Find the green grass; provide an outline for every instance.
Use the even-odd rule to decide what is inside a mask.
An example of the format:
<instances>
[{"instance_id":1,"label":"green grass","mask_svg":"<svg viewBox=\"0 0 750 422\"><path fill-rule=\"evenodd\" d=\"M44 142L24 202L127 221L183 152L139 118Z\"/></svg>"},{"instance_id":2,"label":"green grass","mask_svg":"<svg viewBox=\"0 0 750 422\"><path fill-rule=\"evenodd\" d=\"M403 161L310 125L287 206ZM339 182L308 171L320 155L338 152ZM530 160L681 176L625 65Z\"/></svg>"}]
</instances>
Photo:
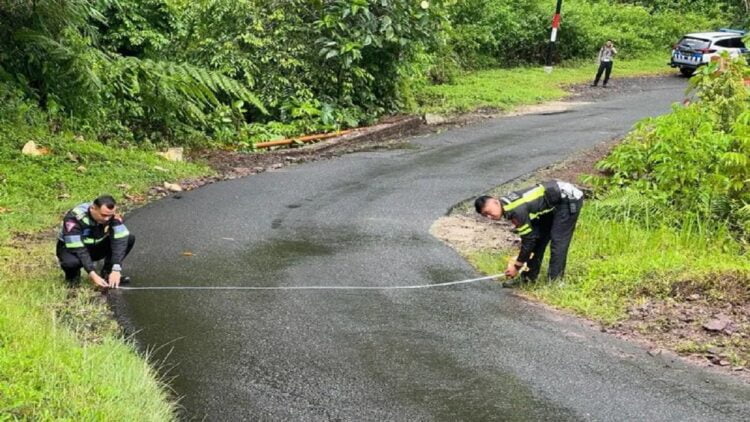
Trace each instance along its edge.
<instances>
[{"instance_id":1,"label":"green grass","mask_svg":"<svg viewBox=\"0 0 750 422\"><path fill-rule=\"evenodd\" d=\"M118 332L116 324L97 294L88 288L69 292L52 269L55 264L49 250L50 242L28 248L17 248L10 251L4 246L0 252L3 262L0 276L3 280L0 290L0 420L136 421L165 421L174 419L175 406L152 368ZM29 255L37 257L32 266L28 259Z\"/></svg>"},{"instance_id":2,"label":"green grass","mask_svg":"<svg viewBox=\"0 0 750 422\"><path fill-rule=\"evenodd\" d=\"M126 194L142 195L150 185L211 173L208 168L193 164L169 162L147 150L117 147L80 139L68 134L57 135L40 128L0 126L0 420L83 420L162 421L175 419L175 403L153 369L122 334L100 294L85 286L75 289L66 288L54 256L55 229L65 211L75 204L91 200L101 193L110 193L120 200ZM22 155L20 151L27 139L51 150L49 155L34 157ZM40 232L49 234L41 236L21 236Z\"/></svg>"},{"instance_id":3,"label":"green grass","mask_svg":"<svg viewBox=\"0 0 750 422\"><path fill-rule=\"evenodd\" d=\"M14 133L6 138L0 130L0 242L7 241L13 233L27 234L50 228L60 220L62 213L79 203L91 200L102 193L109 193L120 199L126 194L142 194L148 187L159 183L209 173L207 168L193 164L170 162L158 156L153 152L132 148L111 147L95 141L77 139L71 135L46 136L33 133ZM38 145L50 149L51 154L43 156L26 156L21 153L22 146L29 140L34 140Z\"/></svg>"},{"instance_id":4,"label":"green grass","mask_svg":"<svg viewBox=\"0 0 750 422\"><path fill-rule=\"evenodd\" d=\"M584 206L569 255L567 273L565 283L548 283L543 279L525 288L526 292L554 306L571 310L581 315L606 323L612 323L624 318L628 306L648 297L667 297L675 284L686 282L705 283L707 288L712 288L714 280L721 280L723 274L742 274L743 279L750 284L750 258L742 253L741 247L724 231L701 235L694 230L657 226L650 227L643 220L615 221L605 215L610 209L605 202L591 201ZM473 264L488 274L502 272L507 262L508 252L500 253L478 253L470 257Z\"/></svg>"},{"instance_id":5,"label":"green grass","mask_svg":"<svg viewBox=\"0 0 750 422\"><path fill-rule=\"evenodd\" d=\"M534 104L546 101L559 100L567 95L565 85L589 82L593 80L598 66L592 62L572 63L555 67L552 73L548 74L544 72L541 66L477 71L458 76L453 84L433 85L422 88L417 96L423 112L446 113L471 111L484 108L507 110L517 106ZM668 53L663 53L644 58L616 61L612 76L614 85L617 78L674 72L666 64L668 60Z\"/></svg>"}]
</instances>

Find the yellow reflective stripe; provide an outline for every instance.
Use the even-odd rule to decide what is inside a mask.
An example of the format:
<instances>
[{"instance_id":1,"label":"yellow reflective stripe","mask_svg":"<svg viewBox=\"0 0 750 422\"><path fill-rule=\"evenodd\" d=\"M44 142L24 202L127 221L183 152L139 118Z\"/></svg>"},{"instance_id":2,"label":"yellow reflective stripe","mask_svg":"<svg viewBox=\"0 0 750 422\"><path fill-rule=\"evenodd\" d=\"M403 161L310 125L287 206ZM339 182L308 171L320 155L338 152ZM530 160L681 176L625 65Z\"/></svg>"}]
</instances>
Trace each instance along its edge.
<instances>
[{"instance_id":1,"label":"yellow reflective stripe","mask_svg":"<svg viewBox=\"0 0 750 422\"><path fill-rule=\"evenodd\" d=\"M103 241L108 237L106 235L105 237L98 239L88 238L84 238L83 241L86 244L95 244L99 243Z\"/></svg>"},{"instance_id":2,"label":"yellow reflective stripe","mask_svg":"<svg viewBox=\"0 0 750 422\"><path fill-rule=\"evenodd\" d=\"M522 231L528 228L529 228L529 224L528 223L524 225L517 228L517 231Z\"/></svg>"},{"instance_id":3,"label":"yellow reflective stripe","mask_svg":"<svg viewBox=\"0 0 750 422\"><path fill-rule=\"evenodd\" d=\"M65 244L66 248L74 249L75 248L80 248L84 247L84 244L81 242L76 242L72 243L67 243Z\"/></svg>"},{"instance_id":4,"label":"yellow reflective stripe","mask_svg":"<svg viewBox=\"0 0 750 422\"><path fill-rule=\"evenodd\" d=\"M504 207L504 211L510 211L514 209L523 204L530 202L539 198L543 196L545 192L544 187L540 185L533 189L523 194L523 196L517 200L512 202Z\"/></svg>"},{"instance_id":5,"label":"yellow reflective stripe","mask_svg":"<svg viewBox=\"0 0 750 422\"><path fill-rule=\"evenodd\" d=\"M518 234L522 236L526 235L532 232L534 230L531 228L529 228L522 231L519 231Z\"/></svg>"}]
</instances>

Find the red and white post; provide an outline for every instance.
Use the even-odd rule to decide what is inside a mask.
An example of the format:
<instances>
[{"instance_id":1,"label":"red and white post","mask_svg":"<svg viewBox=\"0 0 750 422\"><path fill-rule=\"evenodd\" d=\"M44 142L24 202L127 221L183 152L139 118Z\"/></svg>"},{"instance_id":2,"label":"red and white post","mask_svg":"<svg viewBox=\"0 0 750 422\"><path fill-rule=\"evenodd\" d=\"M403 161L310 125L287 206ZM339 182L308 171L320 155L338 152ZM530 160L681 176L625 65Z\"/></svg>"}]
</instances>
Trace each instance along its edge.
<instances>
[{"instance_id":1,"label":"red and white post","mask_svg":"<svg viewBox=\"0 0 750 422\"><path fill-rule=\"evenodd\" d=\"M546 65L544 68L545 72L550 73L552 70L552 56L556 45L558 33L560 27L561 21L561 16L562 0L557 0L555 13L553 17L552 24L550 39L547 50Z\"/></svg>"}]
</instances>

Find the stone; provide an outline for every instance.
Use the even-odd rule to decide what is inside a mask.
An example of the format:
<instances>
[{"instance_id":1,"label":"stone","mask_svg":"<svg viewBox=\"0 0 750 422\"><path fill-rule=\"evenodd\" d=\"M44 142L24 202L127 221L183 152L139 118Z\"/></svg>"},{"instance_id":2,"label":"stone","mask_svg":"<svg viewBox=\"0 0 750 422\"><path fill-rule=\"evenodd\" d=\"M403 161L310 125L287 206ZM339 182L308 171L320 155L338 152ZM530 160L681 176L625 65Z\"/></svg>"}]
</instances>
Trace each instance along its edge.
<instances>
[{"instance_id":1,"label":"stone","mask_svg":"<svg viewBox=\"0 0 750 422\"><path fill-rule=\"evenodd\" d=\"M158 155L170 161L179 162L185 161L183 156L184 150L182 147L174 147L172 148L168 148L166 152L157 152L157 156Z\"/></svg>"},{"instance_id":2,"label":"stone","mask_svg":"<svg viewBox=\"0 0 750 422\"><path fill-rule=\"evenodd\" d=\"M168 172L169 170L160 166L154 166L153 169L159 171L164 172Z\"/></svg>"},{"instance_id":3,"label":"stone","mask_svg":"<svg viewBox=\"0 0 750 422\"><path fill-rule=\"evenodd\" d=\"M446 123L446 119L445 117L438 114L430 113L425 113L423 119L426 125L438 125Z\"/></svg>"},{"instance_id":4,"label":"stone","mask_svg":"<svg viewBox=\"0 0 750 422\"><path fill-rule=\"evenodd\" d=\"M87 171L87 168L85 166L81 165L76 168L76 172L77 171L82 173Z\"/></svg>"},{"instance_id":5,"label":"stone","mask_svg":"<svg viewBox=\"0 0 750 422\"><path fill-rule=\"evenodd\" d=\"M178 184L166 182L164 182L163 187L172 192L179 192L183 191L183 188Z\"/></svg>"},{"instance_id":6,"label":"stone","mask_svg":"<svg viewBox=\"0 0 750 422\"><path fill-rule=\"evenodd\" d=\"M690 294L687 299L690 301L695 301L700 299L700 295L698 294Z\"/></svg>"},{"instance_id":7,"label":"stone","mask_svg":"<svg viewBox=\"0 0 750 422\"><path fill-rule=\"evenodd\" d=\"M45 148L37 146L37 144L33 141L29 141L22 147L22 154L30 156L40 156L49 154L49 150Z\"/></svg>"},{"instance_id":8,"label":"stone","mask_svg":"<svg viewBox=\"0 0 750 422\"><path fill-rule=\"evenodd\" d=\"M719 332L725 329L731 322L728 317L720 313L719 315L705 323L702 326L705 330L713 332Z\"/></svg>"},{"instance_id":9,"label":"stone","mask_svg":"<svg viewBox=\"0 0 750 422\"><path fill-rule=\"evenodd\" d=\"M652 356L653 357L661 355L663 351L662 349L652 349L647 352L650 356Z\"/></svg>"}]
</instances>

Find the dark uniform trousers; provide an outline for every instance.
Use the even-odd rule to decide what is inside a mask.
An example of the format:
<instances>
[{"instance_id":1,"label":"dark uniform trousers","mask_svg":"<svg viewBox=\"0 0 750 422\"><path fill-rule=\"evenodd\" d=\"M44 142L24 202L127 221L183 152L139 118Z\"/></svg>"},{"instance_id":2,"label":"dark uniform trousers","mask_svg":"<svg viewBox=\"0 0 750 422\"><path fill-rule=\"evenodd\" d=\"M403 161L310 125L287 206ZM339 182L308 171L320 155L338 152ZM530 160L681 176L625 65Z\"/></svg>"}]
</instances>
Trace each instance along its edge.
<instances>
[{"instance_id":1,"label":"dark uniform trousers","mask_svg":"<svg viewBox=\"0 0 750 422\"><path fill-rule=\"evenodd\" d=\"M80 277L80 270L83 266L80 258L68 249L63 241L58 240L56 249L56 253L61 267L65 273L65 277L67 281L73 281ZM108 236L105 240L93 245L87 245L86 248L93 262L103 259L105 260L101 273L105 275L110 273L113 265L111 261L112 255L111 241L113 240L112 236ZM133 248L135 241L135 236L129 233L127 248L125 254L126 257Z\"/></svg>"},{"instance_id":2,"label":"dark uniform trousers","mask_svg":"<svg viewBox=\"0 0 750 422\"><path fill-rule=\"evenodd\" d=\"M522 273L522 277L528 281L536 280L540 272L543 259L547 245L551 243L550 251L551 255L548 270L548 277L550 281L564 276L568 251L580 211L583 205L583 199L575 200L562 199L560 203L556 205L553 212L540 217L538 221L533 223L539 231L540 235L536 242L532 257L527 264L529 271Z\"/></svg>"}]
</instances>

